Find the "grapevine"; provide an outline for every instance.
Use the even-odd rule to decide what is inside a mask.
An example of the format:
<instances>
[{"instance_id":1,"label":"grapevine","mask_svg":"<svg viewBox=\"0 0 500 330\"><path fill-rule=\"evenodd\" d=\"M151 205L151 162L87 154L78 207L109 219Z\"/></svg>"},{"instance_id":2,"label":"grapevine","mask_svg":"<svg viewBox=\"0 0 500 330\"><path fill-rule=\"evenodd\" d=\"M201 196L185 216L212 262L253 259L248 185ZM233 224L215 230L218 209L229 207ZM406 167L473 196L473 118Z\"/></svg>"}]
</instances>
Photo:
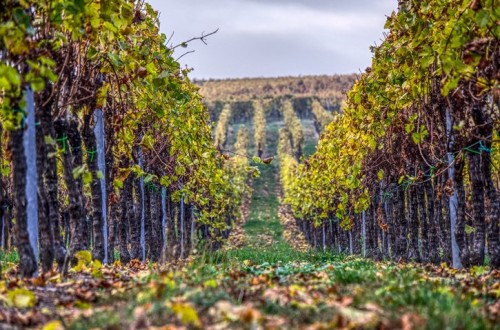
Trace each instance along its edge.
<instances>
[{"instance_id":1,"label":"grapevine","mask_svg":"<svg viewBox=\"0 0 500 330\"><path fill-rule=\"evenodd\" d=\"M230 103L226 103L223 108L222 112L221 112L216 126L215 133L214 143L218 148L222 148L225 146L227 135L227 128L229 124L231 117L231 105Z\"/></svg>"},{"instance_id":2,"label":"grapevine","mask_svg":"<svg viewBox=\"0 0 500 330\"><path fill-rule=\"evenodd\" d=\"M327 219L333 217L341 220L344 230L358 229L363 215L366 220L368 250L372 256L389 255L393 258L440 261L439 250L449 259L459 248L459 259L453 256L453 266L483 264L487 235L489 256L495 266L499 260L498 220L493 220L488 226L485 219L499 219L498 177L492 167L497 157L499 120L498 86L499 30L496 24L500 13L493 1L455 1L451 4L431 0L420 2L407 1L404 9L388 18L386 26L390 31L382 45L373 49L373 62L348 93L343 113L335 116L333 122L327 126L315 154L298 167L296 179L291 185L296 193L286 198L299 218ZM449 228L450 200L456 204L457 213L451 214L456 227L443 231L443 220ZM391 253L381 242L388 236L395 247ZM442 243L444 237L456 244L452 251ZM431 249L419 247L429 244ZM468 221L465 214L472 214ZM473 199L469 205L466 199Z\"/></svg>"},{"instance_id":3,"label":"grapevine","mask_svg":"<svg viewBox=\"0 0 500 330\"><path fill-rule=\"evenodd\" d=\"M266 124L265 111L262 103L258 101L253 101L254 117L254 136L256 153L258 157L262 157L266 146Z\"/></svg>"},{"instance_id":4,"label":"grapevine","mask_svg":"<svg viewBox=\"0 0 500 330\"><path fill-rule=\"evenodd\" d=\"M329 123L333 120L333 116L323 107L319 101L315 100L314 99L311 106L314 117L315 125L315 126L318 133L321 133Z\"/></svg>"},{"instance_id":5,"label":"grapevine","mask_svg":"<svg viewBox=\"0 0 500 330\"><path fill-rule=\"evenodd\" d=\"M22 138L26 113L26 94L34 92L39 137L37 143L39 182L37 187L48 192L40 205L47 205L46 213L37 220L51 235L41 237L41 262L44 270L49 269L55 255L62 271L65 261L64 252L56 220L60 211L68 212L70 240L68 255L74 263L73 255L80 250L92 249L94 258L100 260L113 259L113 254L104 253L119 248L122 262L140 257L145 248L147 258L157 260L165 254L160 219L162 198L167 198L169 214L163 214L172 224L169 243L177 246L177 252L194 247L188 234L196 226L205 233L203 240L217 239L210 232L227 226L226 211L236 212L240 194L231 184L224 160L213 146L208 114L197 88L187 77L188 70L182 69L172 56L172 50L165 46L166 36L159 32L158 14L148 3L123 1L79 2L62 0L54 2L35 1L9 2L4 8L0 30L1 63L0 70L1 125L8 133L14 171L11 175L14 215L19 226L16 242L22 260L19 271L29 277L36 271L35 259L26 235L27 214L24 210L24 174ZM98 109L102 111L104 118L106 172L99 172L97 164L98 158L93 128L96 124L94 115ZM58 175L56 158L61 159L64 175ZM107 183L103 191L98 184L103 180ZM87 222L87 214L92 216L92 225ZM102 231L105 225L111 236ZM161 186L167 190L166 194L161 193ZM61 202L60 195L69 197ZM92 243L88 232L92 228ZM62 188L55 189L63 182Z\"/></svg>"},{"instance_id":6,"label":"grapevine","mask_svg":"<svg viewBox=\"0 0 500 330\"><path fill-rule=\"evenodd\" d=\"M284 120L285 126L289 128L291 136L291 147L293 151L294 156L298 159L302 154L304 138L301 123L293 108L292 102L288 100L285 100L282 105L281 109Z\"/></svg>"}]
</instances>

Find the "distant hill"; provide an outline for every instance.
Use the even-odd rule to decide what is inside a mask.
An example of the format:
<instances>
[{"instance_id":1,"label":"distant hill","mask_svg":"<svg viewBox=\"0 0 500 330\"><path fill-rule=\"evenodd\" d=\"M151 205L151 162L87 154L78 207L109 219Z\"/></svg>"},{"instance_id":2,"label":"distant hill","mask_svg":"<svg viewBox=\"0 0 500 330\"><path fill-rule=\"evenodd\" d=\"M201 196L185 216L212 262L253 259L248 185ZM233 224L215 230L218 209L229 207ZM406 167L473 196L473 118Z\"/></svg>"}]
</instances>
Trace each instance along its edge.
<instances>
[{"instance_id":1,"label":"distant hill","mask_svg":"<svg viewBox=\"0 0 500 330\"><path fill-rule=\"evenodd\" d=\"M356 75L352 74L348 75L332 75L289 77L265 78L251 78L216 80L198 80L194 81L200 88L200 92L205 98L207 103L218 101L246 101L257 98L263 99L268 98L273 98L281 96L309 97L313 96L323 99L329 98L334 99L342 98L342 91L348 90L352 85L356 79Z\"/></svg>"},{"instance_id":2,"label":"distant hill","mask_svg":"<svg viewBox=\"0 0 500 330\"><path fill-rule=\"evenodd\" d=\"M211 114L212 120L216 121L224 103L231 102L234 113L232 121L246 120L252 112L250 101L258 99L268 104L279 104L284 98L293 100L295 110L300 117L305 118L311 117L310 106L312 99L318 99L325 108L331 112L339 111L345 96L345 91L349 90L357 78L355 74L348 75L330 75L268 78L255 78L204 80L195 80L194 83L198 85ZM275 111L277 106L272 106L267 112L269 116L280 115Z\"/></svg>"}]
</instances>

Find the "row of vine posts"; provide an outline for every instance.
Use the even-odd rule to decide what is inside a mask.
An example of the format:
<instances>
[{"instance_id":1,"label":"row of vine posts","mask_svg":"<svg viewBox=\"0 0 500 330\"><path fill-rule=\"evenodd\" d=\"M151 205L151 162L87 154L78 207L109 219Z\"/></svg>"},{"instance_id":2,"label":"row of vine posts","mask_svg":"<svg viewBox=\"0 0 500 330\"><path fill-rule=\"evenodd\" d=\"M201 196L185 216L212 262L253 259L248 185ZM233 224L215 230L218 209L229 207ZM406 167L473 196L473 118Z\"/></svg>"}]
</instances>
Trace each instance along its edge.
<instances>
[{"instance_id":1,"label":"row of vine posts","mask_svg":"<svg viewBox=\"0 0 500 330\"><path fill-rule=\"evenodd\" d=\"M445 4L435 0L417 1L400 1L400 11L389 17L386 26L390 30L381 46L373 48L374 56L373 62L348 93L342 113L335 115L332 122L323 133L316 153L282 178L286 202L291 208L310 243L315 247L332 248L373 258L437 263L446 262L456 268L478 266L488 263L493 267L500 267L500 248L499 151L500 123L498 83L500 69L499 12L493 1L455 1Z\"/></svg>"},{"instance_id":2,"label":"row of vine posts","mask_svg":"<svg viewBox=\"0 0 500 330\"><path fill-rule=\"evenodd\" d=\"M91 249L93 258L110 264L118 257L123 264L135 259L143 262L187 258L196 241L216 249L238 212L242 187L235 187L230 180L234 170L213 145L209 115L203 104L197 88L187 77L188 70L180 67L173 57L173 47L166 47L167 37L159 32L158 13L148 4L141 1L58 1L0 1L0 97L1 101L0 126L0 163L1 167L0 208L2 224L2 248L6 250L15 247L19 256L19 273L26 277L36 275L40 264L42 272L49 272L56 261L59 271L66 272L76 261L77 252Z\"/></svg>"}]
</instances>

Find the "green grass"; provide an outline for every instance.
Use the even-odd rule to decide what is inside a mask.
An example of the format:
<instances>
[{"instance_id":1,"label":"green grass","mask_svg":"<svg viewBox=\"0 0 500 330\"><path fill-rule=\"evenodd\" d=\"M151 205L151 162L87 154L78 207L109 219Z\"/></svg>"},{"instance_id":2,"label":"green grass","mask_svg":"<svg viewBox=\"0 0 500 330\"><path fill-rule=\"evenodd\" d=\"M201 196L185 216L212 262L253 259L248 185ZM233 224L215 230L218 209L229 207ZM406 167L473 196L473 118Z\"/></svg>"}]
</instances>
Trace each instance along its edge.
<instances>
[{"instance_id":1,"label":"green grass","mask_svg":"<svg viewBox=\"0 0 500 330\"><path fill-rule=\"evenodd\" d=\"M325 263L327 262L338 261L342 256L334 252L320 252L314 251L302 252L291 249L287 243L281 242L265 249L249 247L245 247L237 250L232 250L225 252L217 252L210 257L213 257L210 262L217 263L224 263L229 264L232 262L242 263L240 262L248 261L252 264L282 264L296 262L312 262L316 263L321 262Z\"/></svg>"},{"instance_id":2,"label":"green grass","mask_svg":"<svg viewBox=\"0 0 500 330\"><path fill-rule=\"evenodd\" d=\"M283 227L280 222L277 213L279 202L276 193L276 184L277 168L275 163L268 165L259 165L261 176L253 181L253 192L250 207L250 212L249 217L243 227L249 239L250 246L242 248L268 253L265 250L270 249L269 253L280 251L292 250L291 248L283 239Z\"/></svg>"},{"instance_id":3,"label":"green grass","mask_svg":"<svg viewBox=\"0 0 500 330\"><path fill-rule=\"evenodd\" d=\"M266 128L266 149L264 153L266 155L271 156L275 156L277 153L277 144L279 136L279 131L283 126L283 122L281 121L274 121L272 122L268 122Z\"/></svg>"},{"instance_id":4,"label":"green grass","mask_svg":"<svg viewBox=\"0 0 500 330\"><path fill-rule=\"evenodd\" d=\"M309 156L315 152L317 143L317 139L318 137L315 129L314 122L313 120L303 120L301 121L304 133L304 137L303 154L304 158Z\"/></svg>"},{"instance_id":5,"label":"green grass","mask_svg":"<svg viewBox=\"0 0 500 330\"><path fill-rule=\"evenodd\" d=\"M7 263L18 263L19 261L19 256L17 252L17 250L5 251L0 250L0 261L2 264Z\"/></svg>"},{"instance_id":6,"label":"green grass","mask_svg":"<svg viewBox=\"0 0 500 330\"><path fill-rule=\"evenodd\" d=\"M345 313L344 308L332 307L331 302L341 301L347 297L352 298L347 311L364 314L368 303L379 308L378 317L389 328L401 328L402 315L416 315L424 322L413 329L495 329L494 324L488 321L483 312L486 299L483 293L472 290L466 290L444 278L430 279L425 271L419 266L376 262L353 256L341 256L334 253L312 252L296 252L279 244L275 247L259 251L249 248L201 257L181 271L170 273L155 273L142 281L149 285L137 289L137 293L126 303L87 319L80 319L69 328L82 330L86 327L122 328L134 321L133 311L136 307L145 305L150 306L147 316L148 321L157 326L171 322L179 322L168 306L169 301L180 299L195 307L200 318L206 317L208 311L214 308L219 301L225 301L235 306L251 303L264 315L275 316L286 319L286 328L300 329L317 322L322 322L326 325L339 314ZM289 304L264 297L268 290L281 290L279 296L289 297L289 293L298 290L303 293L291 297ZM265 280L257 284L252 284L252 280L257 278ZM249 328L236 322L234 328Z\"/></svg>"},{"instance_id":7,"label":"green grass","mask_svg":"<svg viewBox=\"0 0 500 330\"><path fill-rule=\"evenodd\" d=\"M304 146L303 154L305 158L313 154L316 150L316 145L312 143L306 143Z\"/></svg>"},{"instance_id":8,"label":"green grass","mask_svg":"<svg viewBox=\"0 0 500 330\"><path fill-rule=\"evenodd\" d=\"M19 263L19 256L17 250L13 249L15 250L6 251L0 250L0 278L2 278L4 273Z\"/></svg>"}]
</instances>

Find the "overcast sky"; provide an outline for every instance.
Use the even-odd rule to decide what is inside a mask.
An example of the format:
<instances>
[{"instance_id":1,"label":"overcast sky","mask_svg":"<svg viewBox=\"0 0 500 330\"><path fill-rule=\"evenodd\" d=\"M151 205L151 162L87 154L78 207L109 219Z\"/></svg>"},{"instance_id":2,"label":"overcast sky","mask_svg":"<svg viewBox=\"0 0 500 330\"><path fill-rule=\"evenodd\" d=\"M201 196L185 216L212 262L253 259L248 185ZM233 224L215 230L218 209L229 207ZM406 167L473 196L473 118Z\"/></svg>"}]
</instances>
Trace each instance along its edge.
<instances>
[{"instance_id":1,"label":"overcast sky","mask_svg":"<svg viewBox=\"0 0 500 330\"><path fill-rule=\"evenodd\" d=\"M180 61L183 65L194 68L191 77L200 78L272 77L277 76L346 73L356 73L370 65L371 54L368 46L382 43L383 26L388 15L397 8L397 0L147 0L155 9L160 11L161 31L169 36L174 32L172 43L177 44L192 37L200 36L202 32L207 33L219 28L219 32L208 39L208 46L196 41L190 44L188 48L177 48L176 57L187 51L195 50L195 53L184 56Z\"/></svg>"}]
</instances>

